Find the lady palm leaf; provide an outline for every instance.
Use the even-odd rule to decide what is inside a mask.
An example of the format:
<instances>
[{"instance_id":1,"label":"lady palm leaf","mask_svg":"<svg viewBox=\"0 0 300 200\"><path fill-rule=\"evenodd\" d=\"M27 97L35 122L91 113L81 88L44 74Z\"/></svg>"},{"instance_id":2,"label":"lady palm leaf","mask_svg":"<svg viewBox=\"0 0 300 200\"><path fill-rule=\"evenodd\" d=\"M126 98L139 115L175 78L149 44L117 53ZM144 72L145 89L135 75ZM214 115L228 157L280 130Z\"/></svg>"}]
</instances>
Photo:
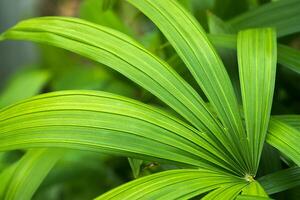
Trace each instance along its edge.
<instances>
[{"instance_id":1,"label":"lady palm leaf","mask_svg":"<svg viewBox=\"0 0 300 200\"><path fill-rule=\"evenodd\" d=\"M0 151L27 148L57 147L105 152L143 159L171 162L191 169L170 170L138 179L117 188L99 197L98 199L138 199L142 198L155 199L185 199L209 192L203 199L233 199L237 196L241 199L250 197L267 198L259 183L253 179L256 173L265 137L269 143L277 148L299 165L299 146L295 142L299 137L298 130L276 119L272 119L267 136L275 77L276 57L276 48L275 35L272 29L261 29L241 31L238 36L238 51L245 123L245 129L235 94L227 72L203 30L194 18L174 0L163 1L159 0L127 0L141 10L159 27L185 63L204 92L217 114L214 116L200 95L166 63L146 50L131 38L114 30L81 20L72 18L56 17L37 18L24 21L2 34L0 39L9 39L28 40L57 46L74 52L106 65L120 72L155 95L187 120L186 123L154 107L120 96L102 92L84 91L64 91L40 95L0 110ZM236 48L236 36L226 36L225 45ZM25 181L29 181L27 174L20 177ZM11 191L20 191L13 185ZM14 192L10 192L7 196L14 196ZM287 133L292 138L285 138ZM43 158L34 161L39 163ZM10 171L11 177L15 176Z\"/></svg>"},{"instance_id":2,"label":"lady palm leaf","mask_svg":"<svg viewBox=\"0 0 300 200\"><path fill-rule=\"evenodd\" d=\"M286 67L295 72L300 73L300 51L282 44L278 44L278 50L277 48L278 56L277 54L278 63L284 65L282 66ZM212 34L208 36L211 42L217 47L223 47L231 49L236 49L237 47L237 40L236 35L226 34Z\"/></svg>"},{"instance_id":3,"label":"lady palm leaf","mask_svg":"<svg viewBox=\"0 0 300 200\"><path fill-rule=\"evenodd\" d=\"M235 190L236 195L237 195L241 188L248 184L245 180L226 174L208 170L203 170L199 169L195 170L185 169L181 169L179 170L171 170L155 174L141 178L126 184L122 186L110 191L95 200L120 199L126 199L131 200L144 198L145 199L187 199L217 188L222 188L234 185L239 185L239 190ZM231 195L230 198L223 198L226 199L230 199L235 195ZM214 199L209 197L206 199Z\"/></svg>"},{"instance_id":4,"label":"lady palm leaf","mask_svg":"<svg viewBox=\"0 0 300 200\"><path fill-rule=\"evenodd\" d=\"M131 156L145 155L162 159L170 159L178 162L196 166L201 163L204 157L211 156L219 159L211 154L215 150L205 139L207 136L186 124L157 109L135 101L115 95L102 92L82 91L70 91L68 92L58 92L37 96L33 98L6 108L1 111L1 141L0 150L4 151L19 148L41 147L47 144L47 146L68 147L90 150L107 151L124 154ZM212 148L206 152L205 148ZM155 151L156 147L161 151Z\"/></svg>"},{"instance_id":5,"label":"lady palm leaf","mask_svg":"<svg viewBox=\"0 0 300 200\"><path fill-rule=\"evenodd\" d=\"M300 15L299 11L300 7L300 0L289 0L287 1L275 1L258 7L240 15L228 21L227 24L234 28L237 31L241 29L251 28L256 27L275 27L279 36L283 36L298 32L300 31L300 23L299 25Z\"/></svg>"},{"instance_id":6,"label":"lady palm leaf","mask_svg":"<svg viewBox=\"0 0 300 200\"><path fill-rule=\"evenodd\" d=\"M262 177L258 180L264 188L266 192L270 195L276 193L295 187L300 185L300 168L298 167L293 167L288 169L287 169L276 172Z\"/></svg>"},{"instance_id":7,"label":"lady palm leaf","mask_svg":"<svg viewBox=\"0 0 300 200\"><path fill-rule=\"evenodd\" d=\"M299 166L300 164L300 147L299 143L300 139L300 131L287 124L276 119L272 119L270 122L268 133L266 140L269 144L273 146L279 150L291 159Z\"/></svg>"},{"instance_id":8,"label":"lady palm leaf","mask_svg":"<svg viewBox=\"0 0 300 200\"><path fill-rule=\"evenodd\" d=\"M243 104L247 134L247 139L249 143L253 167L251 172L254 176L258 168L261 153L264 143L269 121L275 83L276 65L276 39L275 32L271 29L256 29L254 30L241 31L238 36L238 48L237 46L238 56L239 70Z\"/></svg>"},{"instance_id":9,"label":"lady palm leaf","mask_svg":"<svg viewBox=\"0 0 300 200\"><path fill-rule=\"evenodd\" d=\"M16 163L10 166L11 174L6 172L9 176L9 180L5 185L2 181L3 186L1 187L5 187L5 192L1 193L0 194L1 199L11 200L20 199L31 199L33 195L36 190L48 173L56 163L64 154L64 150L50 149L35 149L29 151Z\"/></svg>"},{"instance_id":10,"label":"lady palm leaf","mask_svg":"<svg viewBox=\"0 0 300 200\"><path fill-rule=\"evenodd\" d=\"M223 123L224 128L222 132L219 136L219 140L224 144L231 147L229 151L234 151L232 153L240 164L244 164L240 168L247 169L247 162L243 158L247 157L247 149L242 151L240 143L244 142L245 135L244 130L239 112L237 101L228 75L221 61L209 41L204 31L192 16L184 10L173 0L168 1L152 0L138 1L140 0L128 0L145 14L157 25L167 38L187 66L212 105L215 107L218 116ZM215 130L213 134L218 134Z\"/></svg>"},{"instance_id":11,"label":"lady palm leaf","mask_svg":"<svg viewBox=\"0 0 300 200\"><path fill-rule=\"evenodd\" d=\"M83 20L77 19L58 17L45 17L24 21L18 24L7 32L1 36L7 39L24 39L48 44L60 47L74 52L104 64L118 71L148 90L174 109L188 120L195 126L206 131L207 127L214 130L219 130L218 126L205 106L204 102L198 94L169 66L146 50L131 38L114 30L91 23Z\"/></svg>"}]
</instances>

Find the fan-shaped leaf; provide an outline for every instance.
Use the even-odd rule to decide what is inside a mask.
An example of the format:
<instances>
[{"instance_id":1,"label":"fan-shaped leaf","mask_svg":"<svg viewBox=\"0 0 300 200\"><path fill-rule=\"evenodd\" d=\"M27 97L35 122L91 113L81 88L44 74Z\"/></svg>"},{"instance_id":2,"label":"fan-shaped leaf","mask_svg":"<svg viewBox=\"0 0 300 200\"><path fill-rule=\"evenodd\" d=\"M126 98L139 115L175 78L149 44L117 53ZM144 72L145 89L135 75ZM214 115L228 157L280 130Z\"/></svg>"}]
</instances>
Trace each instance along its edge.
<instances>
[{"instance_id":1,"label":"fan-shaped leaf","mask_svg":"<svg viewBox=\"0 0 300 200\"><path fill-rule=\"evenodd\" d=\"M245 142L245 134L238 108L237 100L230 80L225 68L221 60L209 41L204 31L195 18L174 0L163 1L159 0L146 0L142 1L138 0L127 0L140 10L147 16L157 25L167 38L191 72L194 77L212 105L215 107L219 117L223 123L225 130L223 134L219 134L218 137L227 148L237 159L239 164L244 165L240 168L247 168L244 159L247 155L245 148L241 149L242 144ZM215 135L219 132L211 129Z\"/></svg>"}]
</instances>

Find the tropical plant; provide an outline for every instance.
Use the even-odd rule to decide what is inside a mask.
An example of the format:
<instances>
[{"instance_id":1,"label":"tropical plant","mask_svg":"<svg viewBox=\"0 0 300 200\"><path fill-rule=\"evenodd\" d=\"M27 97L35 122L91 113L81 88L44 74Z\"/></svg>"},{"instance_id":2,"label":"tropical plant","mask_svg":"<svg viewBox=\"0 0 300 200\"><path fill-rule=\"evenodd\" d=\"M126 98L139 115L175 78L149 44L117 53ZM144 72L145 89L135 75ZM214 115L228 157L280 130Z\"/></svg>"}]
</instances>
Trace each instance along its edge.
<instances>
[{"instance_id":1,"label":"tropical plant","mask_svg":"<svg viewBox=\"0 0 300 200\"><path fill-rule=\"evenodd\" d=\"M27 40L59 47L76 53L103 64L121 73L153 94L173 110L180 115L125 97L106 92L77 90L56 92L39 95L5 107L0 112L0 151L23 149L30 149L19 161L4 170L0 175L1 179L0 194L1 199L30 199L47 174L58 160L70 149L110 153L130 157L133 168L137 171L141 163L138 159L169 163L180 167L177 169L160 172L131 181L100 196L95 199L187 199L195 197L206 199L268 199L270 195L299 185L300 145L300 117L296 115L271 116L271 112L277 61L299 73L299 52L283 45L277 45L277 37L299 31L299 23L295 19L280 23L281 18L273 23L256 20L257 24L251 19L256 15L273 16L273 12L264 12L282 6L288 4L293 4L296 11L300 6L299 1L282 1L254 10L226 23L211 15L210 29L215 33L208 36L193 16L174 0L128 0L128 2L140 10L154 22L168 40L188 69L205 95L207 101L166 62L147 50L132 38L116 30L79 19L64 17L46 17L30 19L21 22L1 35L1 39ZM259 178L256 177L264 147L274 147L280 151L281 156L290 167ZM232 82L223 63L212 44L218 47L237 49L240 91L236 90L236 82ZM272 150L266 155L271 157L277 151ZM282 24L289 28L281 29ZM263 28L270 25L276 28ZM286 15L293 14L284 11ZM238 102L241 96L242 103Z\"/></svg>"}]
</instances>

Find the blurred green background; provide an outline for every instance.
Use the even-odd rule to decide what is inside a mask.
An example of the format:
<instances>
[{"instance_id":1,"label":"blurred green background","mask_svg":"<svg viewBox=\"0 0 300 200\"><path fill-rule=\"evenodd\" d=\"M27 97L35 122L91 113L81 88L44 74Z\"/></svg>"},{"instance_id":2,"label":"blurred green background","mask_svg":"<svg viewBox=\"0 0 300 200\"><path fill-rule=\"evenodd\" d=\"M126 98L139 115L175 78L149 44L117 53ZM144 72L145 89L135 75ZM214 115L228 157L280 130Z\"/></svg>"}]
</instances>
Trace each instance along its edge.
<instances>
[{"instance_id":1,"label":"blurred green background","mask_svg":"<svg viewBox=\"0 0 300 200\"><path fill-rule=\"evenodd\" d=\"M6 41L0 43L0 107L4 107L18 101L40 93L62 90L81 89L102 90L119 94L164 108L165 105L149 93L134 83L118 73L104 66L64 50L52 47L24 42ZM16 0L0 0L0 33L23 19L39 16L47 16L54 15L78 17L89 21L116 29L134 38L144 45L147 49L164 59L180 74L201 94L200 90L180 59L159 30L142 14L123 0L28 0L24 1ZM52 200L57 199L90 199L97 196L106 191L134 178L127 158L124 158L108 155L75 151L69 151L50 173L36 194L34 199ZM254 9L258 6L271 2L266 0L257 1L245 0L178 0L194 15L208 32L218 32L209 21L216 16L226 21L248 10ZM272 114L300 114L300 75L282 66L278 66ZM234 83L238 83L236 54L233 50L218 49ZM0 154L0 173L8 166L20 158L24 154L23 150ZM149 161L144 161L140 168L141 172L140 176L175 167L173 166L163 165ZM300 37L298 33L279 38L281 42L300 50ZM259 173L262 175L270 172L270 168L266 167Z\"/></svg>"}]
</instances>

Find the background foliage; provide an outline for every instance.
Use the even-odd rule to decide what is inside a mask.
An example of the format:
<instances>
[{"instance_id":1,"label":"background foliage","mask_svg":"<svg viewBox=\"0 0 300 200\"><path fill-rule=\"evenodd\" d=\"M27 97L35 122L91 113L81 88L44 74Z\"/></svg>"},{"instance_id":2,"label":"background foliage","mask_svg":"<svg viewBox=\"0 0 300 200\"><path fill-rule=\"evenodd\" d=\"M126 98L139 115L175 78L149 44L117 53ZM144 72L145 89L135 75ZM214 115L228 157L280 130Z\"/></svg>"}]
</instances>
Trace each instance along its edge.
<instances>
[{"instance_id":1,"label":"background foliage","mask_svg":"<svg viewBox=\"0 0 300 200\"><path fill-rule=\"evenodd\" d=\"M283 138L289 137L294 146L299 146L293 138L299 134L300 92L299 82L300 64L300 39L299 35L300 25L300 0L282 0L274 1L244 0L240 1L232 0L178 0L178 2L194 15L208 33L208 38L216 48L228 72L233 85L223 97L219 95L228 82L228 78L222 76L222 64L189 59L189 55L196 51L196 55L206 54L197 47L205 45L205 41L199 45L197 34L189 52L184 49L184 41L175 40L178 35L164 31L171 24L163 24L159 17L150 17L152 22L140 11L127 2L120 0L66 0L62 1L44 0L35 5L37 16L72 16L115 29L137 40L150 52L163 59L197 91L204 100L208 100L217 109L208 111L225 117L228 113L239 113L238 103L244 102L245 120L247 131L255 132L253 141L259 141L252 144L255 158L249 158L255 166L250 166L245 163L240 166L230 166L221 160L215 159L229 170L233 167L249 168L249 174L255 174L258 169L256 178L263 187L262 193L266 192L271 197L277 199L299 199L299 152L283 147L271 133L281 129ZM151 157L166 159L161 155L149 155L147 161L86 151L57 149L53 152L47 149L31 150L14 150L0 154L0 194L6 194L5 199L22 199L36 189L33 199L90 199L133 179L158 172L166 171L164 175L156 174L155 180L162 181L159 176L177 176L176 180L189 176L196 179L189 184L203 182L209 184L209 172L204 170L199 174L191 170L174 175L166 169L183 169L182 163L178 165L177 161L184 159L186 164L197 163L196 166L202 165L201 161L192 160L183 150L189 146L192 153L198 154L191 144L184 140L178 140L183 156L170 155L174 163L165 163ZM100 90L132 98L156 107L170 115L183 119L167 107L166 103L191 122L194 127L212 130L218 129L208 119L204 126L195 116L201 114L208 115L195 93L181 92L185 86L182 81L166 70L160 72L167 75L170 82L164 82L163 77L155 76L155 80L149 80L138 73L129 79L108 67L110 63L102 64L62 49L40 44L35 46L36 58L15 70L9 75L8 66L1 62L1 85L0 108L4 107L40 93L65 90ZM252 82L251 72L246 71L249 64L258 70L263 70L253 60L245 61L245 57L252 57L251 49L259 48L264 49L264 43L247 43L252 33L246 31L236 36L239 30L254 27L275 27L278 45L277 69L272 68L268 71L260 71L259 75L271 74L271 79L276 79L272 109L269 102L262 101L253 106L254 99L259 97L254 90L246 90ZM134 114L142 111L131 111L130 107L134 102L128 103L126 99L99 93L99 99L90 98L91 102L106 102L105 98L111 98L111 102L115 102L115 110L119 104L124 106L124 110L118 110L122 114ZM228 121L221 120L235 135L230 144L234 147L242 134L241 127L232 125L230 121L239 118L233 114ZM46 178L41 175L40 180L35 180L36 174L28 174L29 180L22 180L24 173L39 171L29 168L36 165L25 165L34 162L42 163ZM132 57L132 62L149 74L154 72L146 70L148 66L166 65L149 58L146 63ZM269 143L279 149L281 153L272 146L263 143L261 132L266 133L267 128L263 120L268 121L268 112L272 113ZM216 78L209 76L205 77L199 66L212 66L216 68L220 65ZM154 116L158 116L156 112L148 112L144 106L140 106L149 121L157 123ZM229 188L230 178L218 173L213 175ZM0 142L0 150L15 149L9 145L16 141L8 140ZM57 100L67 100L77 109L77 103L84 100L80 97L72 101L62 95ZM148 130L171 131L170 124L177 126L171 119L168 125L160 124L165 130L160 130L150 126ZM55 98L46 105L41 99L39 110L47 109L49 105L55 107ZM178 102L170 101L172 94L165 96L165 91L172 90L177 96ZM189 30L194 31L192 27L187 24L181 34L189 38ZM146 53L133 49L129 53L141 58ZM23 50L11 52L15 59L22 58ZM24 107L14 108L26 112L26 108L36 108L28 102ZM35 189L27 182L41 182L41 186ZM262 90L266 87L259 76L257 85ZM95 33L92 45L102 44ZM257 115L253 115L246 105L257 108ZM244 194L251 194L252 189L261 187L253 184ZM10 43L2 42L1 56L5 55L5 45ZM87 118L84 112L80 117L69 119L74 121ZM147 15L151 15L149 10L135 3ZM208 86L208 82L216 83L222 77L222 84ZM241 98L234 102L232 97L235 91ZM183 133L190 133L185 126L177 129ZM13 110L2 115L8 118L14 114ZM254 163L260 156L259 149L263 149L260 163ZM191 78L194 74L203 76L199 80ZM43 21L32 21L32 28ZM121 41L115 42L123 47L127 45ZM192 113L189 109L196 105L197 109ZM236 188L245 186L237 181ZM161 138L170 144L175 141ZM128 52L120 52L121 56L127 56ZM144 83L136 83L142 76ZM172 148L163 146L167 153ZM250 130L254 120L257 126ZM114 112L112 108L107 108L106 112ZM223 103L230 99L227 108ZM296 128L285 126L286 122ZM184 99L187 95L192 103ZM237 69L238 64L245 71ZM242 148L233 153L243 152ZM239 50L249 48L249 52ZM123 74L131 74L124 69ZM285 154L294 156L292 160ZM14 181L9 181L11 173ZM8 189L3 187L8 181ZM258 58L256 62L260 62L263 58ZM278 115L290 115L282 118ZM269 38L268 32L263 37ZM93 104L89 109L96 109ZM215 195L221 191L216 189ZM62 29L67 25L62 23ZM127 123L137 123L133 120ZM258 115L266 112L265 116ZM213 58L214 54L207 54ZM225 137L223 143L228 142ZM155 144L149 142L150 147ZM269 43L275 44L276 40ZM186 103L181 108L182 102ZM164 83L162 87L158 83ZM105 45L110 46L108 41ZM18 123L23 124L21 119ZM159 30L153 23L157 24ZM143 184L137 182L132 184Z\"/></svg>"}]
</instances>

